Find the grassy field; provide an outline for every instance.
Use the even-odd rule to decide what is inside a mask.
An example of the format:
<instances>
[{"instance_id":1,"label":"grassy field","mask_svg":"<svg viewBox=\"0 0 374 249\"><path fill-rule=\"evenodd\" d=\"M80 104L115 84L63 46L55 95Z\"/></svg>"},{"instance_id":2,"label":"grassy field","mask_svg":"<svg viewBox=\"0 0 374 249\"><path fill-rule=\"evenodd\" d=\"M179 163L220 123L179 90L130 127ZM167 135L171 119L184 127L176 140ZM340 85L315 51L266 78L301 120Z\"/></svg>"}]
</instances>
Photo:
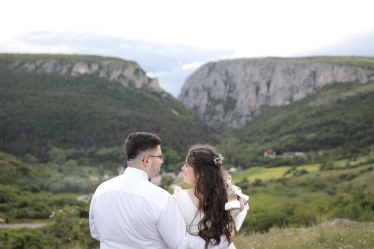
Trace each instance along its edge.
<instances>
[{"instance_id":1,"label":"grassy field","mask_svg":"<svg viewBox=\"0 0 374 249\"><path fill-rule=\"evenodd\" d=\"M247 249L321 249L332 249L355 248L369 249L374 248L374 223L362 223L341 219L337 219L331 222L327 222L317 226L307 228L271 229L269 233L263 234L258 233L246 234L237 234L234 241L236 248Z\"/></svg>"},{"instance_id":2,"label":"grassy field","mask_svg":"<svg viewBox=\"0 0 374 249\"><path fill-rule=\"evenodd\" d=\"M250 212L255 208L268 207L272 206L271 207L275 209L276 209L285 205L290 201L288 197L282 196L277 196L272 194L266 193L256 193L250 195L249 203L250 209L249 213Z\"/></svg>"},{"instance_id":3,"label":"grassy field","mask_svg":"<svg viewBox=\"0 0 374 249\"><path fill-rule=\"evenodd\" d=\"M300 166L296 168L298 171L305 169L308 173L296 176L292 173L282 176L293 167L262 168L258 167L249 169L244 171L240 174L233 175L233 182L239 185L243 183L243 179L247 179L250 183L241 186L244 193L251 197L249 203L251 207L262 207L274 209L278 206L282 206L293 203L306 203L321 199L327 199L331 200L340 195L349 196L358 191L362 191L365 193L374 193L374 177L373 164L359 165L369 158L362 157L353 162L349 162L349 168L347 168L347 160L343 160L334 162L334 170L319 171L320 164ZM260 184L256 185L254 182L260 178Z\"/></svg>"},{"instance_id":4,"label":"grassy field","mask_svg":"<svg viewBox=\"0 0 374 249\"><path fill-rule=\"evenodd\" d=\"M233 174L232 177L232 182L234 183L239 181L243 179L244 178L250 181L253 181L257 179L266 180L281 178L282 178L285 173L293 167L290 166L285 166L281 167L271 168L257 167L253 167L243 171L237 174ZM314 165L309 165L299 166L298 169L304 169L308 171L309 172L314 172L319 170L319 168L320 164L312 164ZM290 175L285 176L290 178Z\"/></svg>"}]
</instances>

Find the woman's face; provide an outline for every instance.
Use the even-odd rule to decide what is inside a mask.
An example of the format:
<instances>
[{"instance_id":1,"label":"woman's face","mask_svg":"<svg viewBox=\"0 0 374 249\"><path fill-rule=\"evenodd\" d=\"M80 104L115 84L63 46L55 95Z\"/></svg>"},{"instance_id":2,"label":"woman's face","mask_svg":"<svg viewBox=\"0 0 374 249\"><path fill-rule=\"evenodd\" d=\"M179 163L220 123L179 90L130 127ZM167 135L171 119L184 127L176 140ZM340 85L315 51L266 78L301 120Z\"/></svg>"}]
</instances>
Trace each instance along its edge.
<instances>
[{"instance_id":1,"label":"woman's face","mask_svg":"<svg viewBox=\"0 0 374 249\"><path fill-rule=\"evenodd\" d=\"M184 173L184 182L191 185L195 186L197 182L195 175L194 169L186 162L184 166L183 165L182 170Z\"/></svg>"}]
</instances>

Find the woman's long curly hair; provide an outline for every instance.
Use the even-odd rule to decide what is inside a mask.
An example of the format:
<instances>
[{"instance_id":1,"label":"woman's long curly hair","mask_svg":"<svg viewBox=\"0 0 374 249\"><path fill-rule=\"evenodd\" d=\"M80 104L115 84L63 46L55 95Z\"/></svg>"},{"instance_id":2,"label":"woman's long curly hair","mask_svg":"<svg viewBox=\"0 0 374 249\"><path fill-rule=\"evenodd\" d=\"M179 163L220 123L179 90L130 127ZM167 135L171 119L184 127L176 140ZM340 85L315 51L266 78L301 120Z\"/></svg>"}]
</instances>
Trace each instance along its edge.
<instances>
[{"instance_id":1,"label":"woman's long curly hair","mask_svg":"<svg viewBox=\"0 0 374 249\"><path fill-rule=\"evenodd\" d=\"M187 164L191 166L194 170L196 180L195 193L196 196L199 200L199 210L204 213L204 218L198 223L199 232L199 236L205 240L206 242L205 248L208 248L209 242L213 245L219 244L221 240L220 236L224 234L229 242L233 219L229 212L225 210L225 204L228 200L225 185L221 168L222 164L214 159L219 157L214 147L210 145L204 145L198 144L191 147L186 158ZM214 238L214 242L210 240Z\"/></svg>"}]
</instances>

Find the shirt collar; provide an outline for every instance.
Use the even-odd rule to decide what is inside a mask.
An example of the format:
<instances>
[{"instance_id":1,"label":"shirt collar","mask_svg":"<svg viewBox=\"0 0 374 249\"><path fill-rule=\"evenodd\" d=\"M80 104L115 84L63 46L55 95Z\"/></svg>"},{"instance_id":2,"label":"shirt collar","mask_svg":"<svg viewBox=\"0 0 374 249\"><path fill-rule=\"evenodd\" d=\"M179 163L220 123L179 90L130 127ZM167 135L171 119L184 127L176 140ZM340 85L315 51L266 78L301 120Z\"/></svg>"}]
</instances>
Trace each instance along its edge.
<instances>
[{"instance_id":1,"label":"shirt collar","mask_svg":"<svg viewBox=\"0 0 374 249\"><path fill-rule=\"evenodd\" d=\"M127 167L125 170L124 174L127 174L132 175L146 179L148 182L148 174L144 171L137 168L131 167Z\"/></svg>"}]
</instances>

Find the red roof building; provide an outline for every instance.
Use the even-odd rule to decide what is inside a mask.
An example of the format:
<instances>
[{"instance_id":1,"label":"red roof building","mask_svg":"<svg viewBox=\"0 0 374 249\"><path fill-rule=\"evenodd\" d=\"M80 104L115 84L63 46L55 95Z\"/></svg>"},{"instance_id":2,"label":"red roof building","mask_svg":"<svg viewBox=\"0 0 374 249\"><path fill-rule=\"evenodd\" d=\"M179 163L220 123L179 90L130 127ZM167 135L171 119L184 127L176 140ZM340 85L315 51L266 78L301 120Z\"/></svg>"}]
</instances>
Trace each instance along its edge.
<instances>
[{"instance_id":1,"label":"red roof building","mask_svg":"<svg viewBox=\"0 0 374 249\"><path fill-rule=\"evenodd\" d=\"M265 157L275 157L276 156L276 152L272 149L269 149L265 151L264 154Z\"/></svg>"}]
</instances>

